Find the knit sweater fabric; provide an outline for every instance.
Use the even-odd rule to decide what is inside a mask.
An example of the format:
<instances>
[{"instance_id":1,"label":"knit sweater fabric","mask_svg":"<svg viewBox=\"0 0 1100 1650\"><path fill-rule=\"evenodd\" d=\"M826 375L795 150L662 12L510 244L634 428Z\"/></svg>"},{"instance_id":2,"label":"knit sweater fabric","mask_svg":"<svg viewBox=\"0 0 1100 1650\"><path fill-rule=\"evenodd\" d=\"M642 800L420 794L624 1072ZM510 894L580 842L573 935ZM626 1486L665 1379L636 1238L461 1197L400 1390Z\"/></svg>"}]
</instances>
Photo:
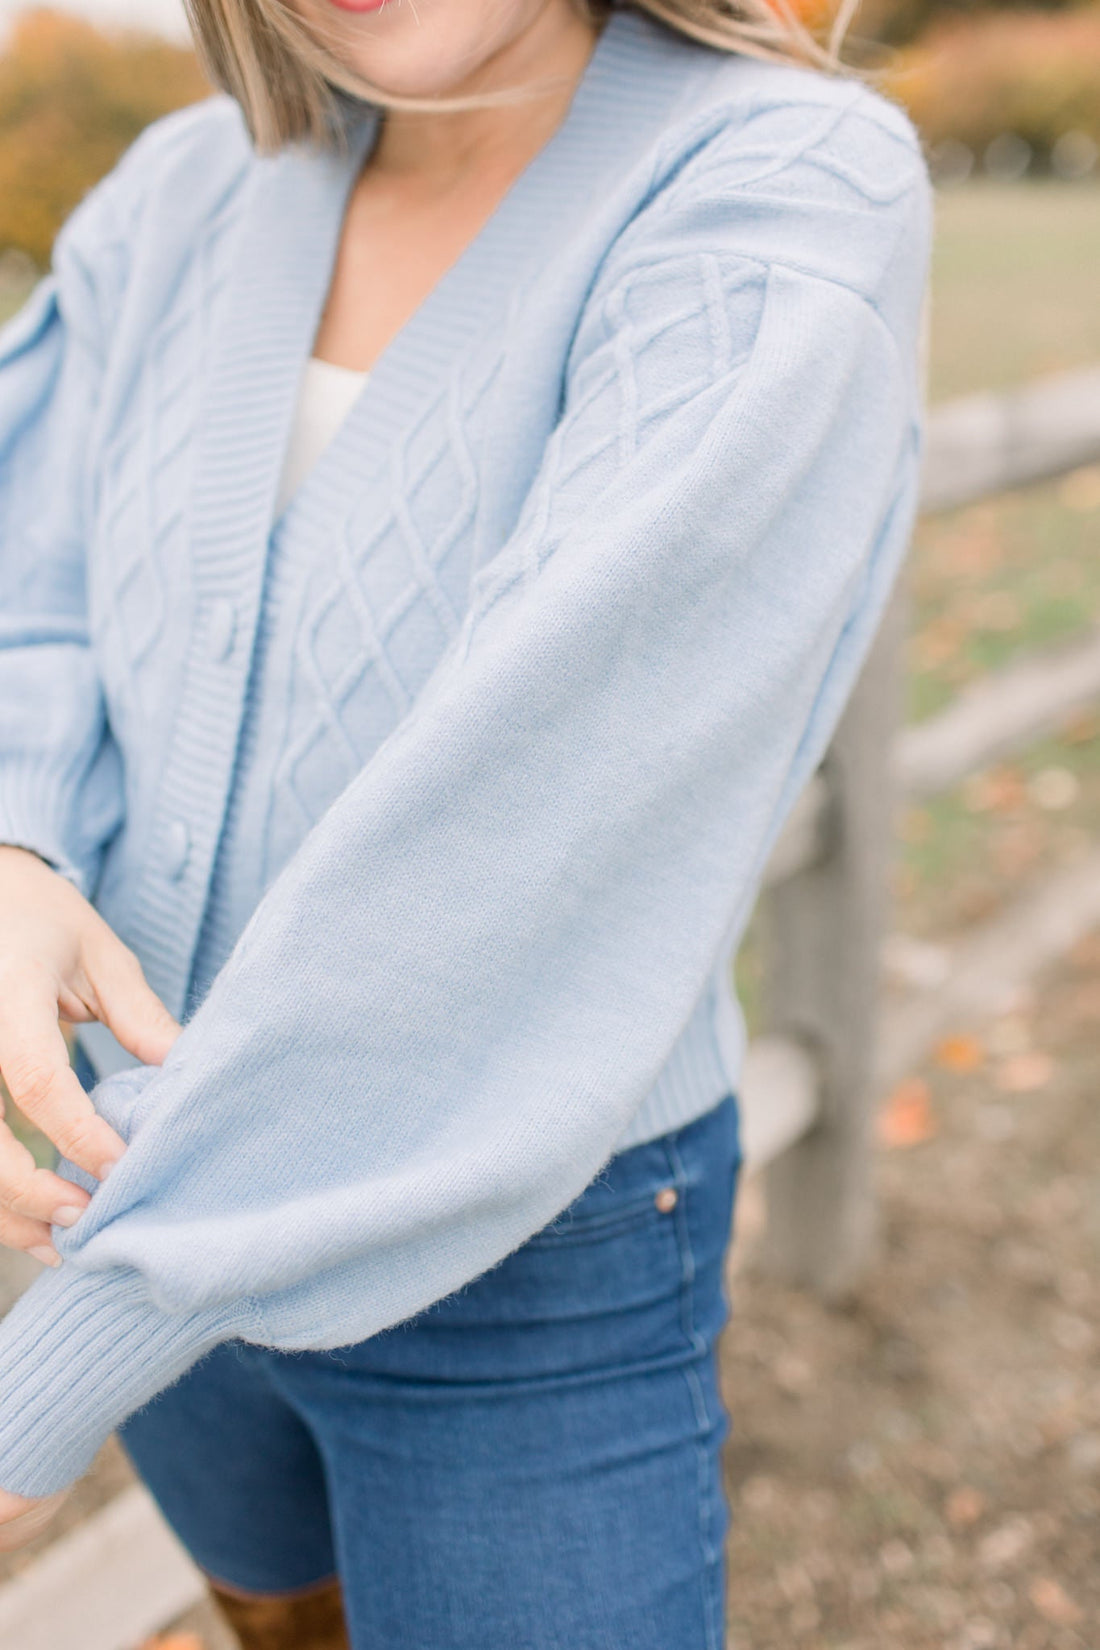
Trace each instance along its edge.
<instances>
[{"instance_id":1,"label":"knit sweater fabric","mask_svg":"<svg viewBox=\"0 0 1100 1650\"><path fill-rule=\"evenodd\" d=\"M277 520L273 505L299 381L326 293L347 195L377 129L377 111L351 108L346 149L254 155L235 105L221 97L155 125L78 209L59 238L53 273L0 337L0 840L32 846L75 880L129 945L185 1028L163 1066L128 1068L106 1032L84 1039L102 1074L94 1101L130 1145L73 1230L54 1233L64 1266L39 1278L0 1327L0 1486L46 1494L78 1476L111 1429L225 1338L291 1350L349 1345L422 1311L494 1265L572 1202L614 1151L690 1121L737 1085L742 1031L724 982L776 833L828 744L902 559L915 508L921 422L917 340L929 241L929 191L917 141L903 114L857 82L716 53L622 9L605 26L564 122L377 363L346 422Z\"/></svg>"}]
</instances>

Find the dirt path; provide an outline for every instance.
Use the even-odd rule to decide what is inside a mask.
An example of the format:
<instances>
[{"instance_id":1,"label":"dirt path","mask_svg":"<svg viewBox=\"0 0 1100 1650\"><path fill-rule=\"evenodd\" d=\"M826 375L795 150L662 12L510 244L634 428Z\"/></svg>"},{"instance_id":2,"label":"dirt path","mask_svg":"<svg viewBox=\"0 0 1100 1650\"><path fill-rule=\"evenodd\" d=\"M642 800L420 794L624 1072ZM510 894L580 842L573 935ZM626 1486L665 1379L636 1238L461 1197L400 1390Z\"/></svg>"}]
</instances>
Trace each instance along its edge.
<instances>
[{"instance_id":1,"label":"dirt path","mask_svg":"<svg viewBox=\"0 0 1100 1650\"><path fill-rule=\"evenodd\" d=\"M735 1318L724 1345L725 1391L736 1425L728 1456L736 1523L731 1542L731 1638L737 1650L1097 1650L1100 1645L1100 1287L1100 936L1095 936L1052 972L1023 1011L948 1043L911 1089L931 1138L879 1154L882 1252L865 1285L845 1308L832 1310L756 1276L747 1239L733 1281Z\"/></svg>"}]
</instances>

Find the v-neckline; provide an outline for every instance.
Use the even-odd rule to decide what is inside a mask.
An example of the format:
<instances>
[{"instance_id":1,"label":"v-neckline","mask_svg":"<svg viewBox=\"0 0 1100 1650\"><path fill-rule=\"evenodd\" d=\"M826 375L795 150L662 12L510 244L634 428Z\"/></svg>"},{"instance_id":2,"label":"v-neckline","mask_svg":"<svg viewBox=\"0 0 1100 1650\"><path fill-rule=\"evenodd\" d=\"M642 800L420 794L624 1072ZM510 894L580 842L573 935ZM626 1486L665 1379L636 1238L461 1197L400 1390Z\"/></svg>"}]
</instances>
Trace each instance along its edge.
<instances>
[{"instance_id":1,"label":"v-neckline","mask_svg":"<svg viewBox=\"0 0 1100 1650\"><path fill-rule=\"evenodd\" d=\"M523 208L541 173L554 167L559 148L569 147L569 136L594 95L594 81L600 80L612 36L634 19L629 12L611 14L599 34L562 118L544 143L513 178L495 207L376 358L338 431L272 523L272 532L318 497L353 464L361 481L381 455L395 428L444 377L448 366L484 319L494 314L523 254ZM331 224L321 281L313 282L311 349L328 295L348 202L375 138L382 112L363 105L351 113L338 208ZM450 291L462 283L470 296L461 313L439 318Z\"/></svg>"},{"instance_id":2,"label":"v-neckline","mask_svg":"<svg viewBox=\"0 0 1100 1650\"><path fill-rule=\"evenodd\" d=\"M257 554L292 519L305 518L310 528L328 526L353 486L359 488L385 460L394 440L431 401L463 350L506 312L520 273L554 242L577 210L579 187L589 199L598 193L599 171L591 159L596 151L612 166L619 150L628 154L637 125L655 118L654 110L638 107L638 78L652 85L659 106L661 69L666 53L654 45L658 25L640 13L614 9L602 28L561 122L507 189L491 214L379 355L338 432L276 518L274 508L301 372L312 351L332 275L349 196L377 132L381 111L366 104L350 106L343 148L329 152L297 145L253 163L226 300L212 345L194 498L195 563L221 588L254 566Z\"/></svg>"}]
</instances>

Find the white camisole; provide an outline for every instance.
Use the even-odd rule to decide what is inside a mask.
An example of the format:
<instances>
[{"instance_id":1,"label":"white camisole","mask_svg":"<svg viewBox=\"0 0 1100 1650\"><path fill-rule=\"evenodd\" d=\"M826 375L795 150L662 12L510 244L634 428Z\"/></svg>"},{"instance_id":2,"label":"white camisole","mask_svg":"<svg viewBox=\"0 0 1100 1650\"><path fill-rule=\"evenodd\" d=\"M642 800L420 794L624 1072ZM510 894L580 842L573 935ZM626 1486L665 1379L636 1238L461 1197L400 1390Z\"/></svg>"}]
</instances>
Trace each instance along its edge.
<instances>
[{"instance_id":1,"label":"white camisole","mask_svg":"<svg viewBox=\"0 0 1100 1650\"><path fill-rule=\"evenodd\" d=\"M280 515L340 427L365 384L368 374L312 357L306 363L301 380L291 433L286 451L276 504L276 516Z\"/></svg>"}]
</instances>

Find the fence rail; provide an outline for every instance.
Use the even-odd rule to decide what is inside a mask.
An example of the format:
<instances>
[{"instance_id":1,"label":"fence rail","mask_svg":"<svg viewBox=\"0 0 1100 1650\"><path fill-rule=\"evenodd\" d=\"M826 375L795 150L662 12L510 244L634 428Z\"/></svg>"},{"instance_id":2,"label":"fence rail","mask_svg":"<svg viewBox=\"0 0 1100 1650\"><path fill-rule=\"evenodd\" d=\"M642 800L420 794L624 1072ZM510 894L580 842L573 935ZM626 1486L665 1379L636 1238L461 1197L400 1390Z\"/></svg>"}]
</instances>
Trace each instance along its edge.
<instances>
[{"instance_id":1,"label":"fence rail","mask_svg":"<svg viewBox=\"0 0 1100 1650\"><path fill-rule=\"evenodd\" d=\"M902 796L929 796L1050 733L1100 699L1100 629L1065 647L1037 652L971 685L940 715L899 733L899 660L905 601L900 593L891 606L826 759L787 823L765 875L760 920L764 957L764 1035L750 1050L741 1090L748 1164L765 1170L768 1213L765 1258L773 1268L828 1295L845 1291L867 1261L874 1227L868 1149L878 1077L880 961L886 934L888 856L894 803ZM1100 368L1050 378L1006 394L969 396L934 410L929 420L921 503L924 513L935 513L1061 475L1100 460Z\"/></svg>"},{"instance_id":2,"label":"fence rail","mask_svg":"<svg viewBox=\"0 0 1100 1650\"><path fill-rule=\"evenodd\" d=\"M987 392L954 400L934 410L927 433L925 469L921 500L924 513L937 513L1067 473L1096 461L1100 454L1100 366L1051 376L1006 393Z\"/></svg>"}]
</instances>

